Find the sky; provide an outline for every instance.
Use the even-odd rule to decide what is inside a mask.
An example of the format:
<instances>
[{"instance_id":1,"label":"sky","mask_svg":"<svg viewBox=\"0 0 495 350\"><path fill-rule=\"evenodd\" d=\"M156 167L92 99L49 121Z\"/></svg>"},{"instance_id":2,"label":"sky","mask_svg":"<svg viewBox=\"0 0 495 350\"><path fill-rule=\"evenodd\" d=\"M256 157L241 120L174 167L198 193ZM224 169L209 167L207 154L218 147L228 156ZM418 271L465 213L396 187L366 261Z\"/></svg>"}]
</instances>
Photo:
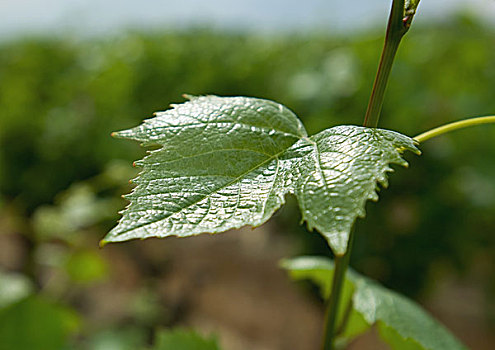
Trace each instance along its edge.
<instances>
[{"instance_id":1,"label":"sky","mask_svg":"<svg viewBox=\"0 0 495 350\"><path fill-rule=\"evenodd\" d=\"M24 35L40 34L42 35L73 34L86 36L112 34L128 29L184 28L191 26L206 26L220 29L268 32L310 30L320 29L336 31L362 30L377 24L384 23L388 15L391 0L216 0L119 0L0 0L0 38L13 38ZM464 10L478 14L486 21L495 23L495 0L421 0L417 21L426 21L450 16Z\"/></svg>"}]
</instances>

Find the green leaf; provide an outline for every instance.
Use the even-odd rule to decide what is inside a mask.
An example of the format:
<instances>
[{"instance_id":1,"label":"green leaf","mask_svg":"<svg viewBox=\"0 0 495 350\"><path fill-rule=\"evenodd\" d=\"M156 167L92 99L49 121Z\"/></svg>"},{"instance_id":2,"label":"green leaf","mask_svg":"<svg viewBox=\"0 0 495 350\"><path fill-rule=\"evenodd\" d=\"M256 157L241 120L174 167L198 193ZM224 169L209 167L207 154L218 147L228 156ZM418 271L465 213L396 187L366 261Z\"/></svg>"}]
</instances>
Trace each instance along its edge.
<instances>
[{"instance_id":1,"label":"green leaf","mask_svg":"<svg viewBox=\"0 0 495 350\"><path fill-rule=\"evenodd\" d=\"M206 338L201 336L193 331L178 329L166 330L161 331L157 334L155 346L151 349L156 350L219 350L216 339L213 337Z\"/></svg>"},{"instance_id":2,"label":"green leaf","mask_svg":"<svg viewBox=\"0 0 495 350\"><path fill-rule=\"evenodd\" d=\"M165 112L157 113L155 118L146 121L139 127L117 133L117 137L139 140L145 145L160 144L161 148L151 152L141 161L135 163L144 169L135 181L137 185L132 194L125 197L132 201L118 225L105 237L105 241L119 241L137 238L177 236L188 236L206 232L213 233L248 225L256 226L264 223L284 201L285 183L282 175L290 161L281 161L281 155L293 144L306 135L303 125L294 114L281 105L266 100L243 98L222 98L210 96L194 98L190 101Z\"/></svg>"},{"instance_id":3,"label":"green leaf","mask_svg":"<svg viewBox=\"0 0 495 350\"><path fill-rule=\"evenodd\" d=\"M76 315L70 310L60 305L55 304L37 296L31 296L7 307L0 310L0 350L10 350L14 349L19 350L57 350L63 348L67 340L68 336L76 330L78 322Z\"/></svg>"},{"instance_id":4,"label":"green leaf","mask_svg":"<svg viewBox=\"0 0 495 350\"><path fill-rule=\"evenodd\" d=\"M346 251L349 232L356 218L364 215L364 206L367 199L377 200L377 181L386 187L386 172L391 171L389 163L408 165L399 154L406 149L419 153L411 138L391 131L351 126L338 126L309 137L299 119L285 107L274 102L255 98L206 96L196 97L165 112L161 112L138 127L116 133L115 136L141 141L146 146L157 145L162 147L151 152L142 160L135 163L144 169L134 181L137 185L132 193L125 197L131 201L119 223L105 238L102 243L149 237L188 236L207 232L215 233L247 225L260 226L284 203L286 193L295 193L308 226L316 229L325 236L336 254L342 254Z\"/></svg>"},{"instance_id":5,"label":"green leaf","mask_svg":"<svg viewBox=\"0 0 495 350\"><path fill-rule=\"evenodd\" d=\"M407 166L407 162L401 158L401 151L406 149L419 153L412 140L408 137L392 131L345 125L331 128L323 131L311 137L308 141L302 140L311 151L299 161L293 169L298 172L296 188L296 195L303 214L303 218L308 224L309 229L316 229L325 236L336 255L343 255L347 249L349 234L356 218L365 216L365 204L368 199L378 201L377 182L386 188L388 184L386 173L391 171L390 163Z\"/></svg>"},{"instance_id":6,"label":"green leaf","mask_svg":"<svg viewBox=\"0 0 495 350\"><path fill-rule=\"evenodd\" d=\"M380 335L393 349L405 350L414 349L445 350L467 349L449 331L429 315L418 305L412 301L396 293L381 286L375 282L351 270L346 274L347 282L354 286L354 293L352 297L352 309L348 318L346 328L340 335L346 343L376 324ZM324 292L327 298L330 292L329 282L333 274L334 265L330 259L321 257L300 257L282 261L281 266L287 270L292 278L297 280L308 279L316 283Z\"/></svg>"}]
</instances>

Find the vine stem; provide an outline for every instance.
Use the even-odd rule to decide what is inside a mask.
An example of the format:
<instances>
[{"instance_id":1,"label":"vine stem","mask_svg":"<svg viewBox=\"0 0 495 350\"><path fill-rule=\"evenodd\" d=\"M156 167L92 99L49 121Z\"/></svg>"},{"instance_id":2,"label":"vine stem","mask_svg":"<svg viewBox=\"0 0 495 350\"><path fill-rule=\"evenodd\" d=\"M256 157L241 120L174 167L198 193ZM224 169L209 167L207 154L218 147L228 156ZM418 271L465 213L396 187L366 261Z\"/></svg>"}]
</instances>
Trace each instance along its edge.
<instances>
[{"instance_id":1,"label":"vine stem","mask_svg":"<svg viewBox=\"0 0 495 350\"><path fill-rule=\"evenodd\" d=\"M324 333L322 347L323 350L334 350L334 343L337 332L337 326L340 304L340 299L345 279L346 272L349 264L350 254L354 236L354 228L352 228L350 232L346 253L341 256L336 255L334 259L334 270L331 293L329 298L325 315Z\"/></svg>"},{"instance_id":2,"label":"vine stem","mask_svg":"<svg viewBox=\"0 0 495 350\"><path fill-rule=\"evenodd\" d=\"M476 125L495 123L495 115L493 116L488 116L471 118L447 124L441 126L430 130L413 137L417 142L421 143L434 137L453 131Z\"/></svg>"},{"instance_id":3,"label":"vine stem","mask_svg":"<svg viewBox=\"0 0 495 350\"><path fill-rule=\"evenodd\" d=\"M378 69L373 86L364 121L364 127L377 127L386 87L395 56L402 38L406 33L410 26L420 0L412 0L405 4L405 0L393 0L386 31L384 46L382 52ZM341 296L352 248L354 233L354 229L352 229L349 236L348 245L346 251L343 255L335 255L334 261L335 265L331 291L326 310L322 348L324 350L333 350L335 347L335 340L337 333L338 320Z\"/></svg>"},{"instance_id":4,"label":"vine stem","mask_svg":"<svg viewBox=\"0 0 495 350\"><path fill-rule=\"evenodd\" d=\"M405 17L404 0L393 0L387 27L385 41L380 60L378 69L373 86L363 125L366 127L377 127L383 102L385 91L395 56L402 38L409 28L410 22L409 18Z\"/></svg>"}]
</instances>

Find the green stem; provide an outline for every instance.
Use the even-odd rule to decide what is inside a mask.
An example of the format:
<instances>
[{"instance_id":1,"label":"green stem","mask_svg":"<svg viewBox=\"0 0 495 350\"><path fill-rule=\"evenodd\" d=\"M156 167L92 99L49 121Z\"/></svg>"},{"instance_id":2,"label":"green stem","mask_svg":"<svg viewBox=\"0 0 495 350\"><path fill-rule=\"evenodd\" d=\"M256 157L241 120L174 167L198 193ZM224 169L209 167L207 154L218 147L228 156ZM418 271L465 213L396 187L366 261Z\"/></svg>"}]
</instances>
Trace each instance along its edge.
<instances>
[{"instance_id":1,"label":"green stem","mask_svg":"<svg viewBox=\"0 0 495 350\"><path fill-rule=\"evenodd\" d=\"M354 229L351 229L346 253L341 256L335 256L334 261L334 274L333 276L331 293L328 301L325 316L324 333L322 347L323 350L333 350L335 345L335 337L337 334L337 326L339 311L341 294L345 280L346 272L349 264L350 254L353 242L354 233Z\"/></svg>"},{"instance_id":2,"label":"green stem","mask_svg":"<svg viewBox=\"0 0 495 350\"><path fill-rule=\"evenodd\" d=\"M479 117L467 119L447 124L430 130L418 135L413 138L420 143L435 137L444 134L448 132L453 131L464 128L477 125L495 123L495 116L486 116L484 117Z\"/></svg>"},{"instance_id":3,"label":"green stem","mask_svg":"<svg viewBox=\"0 0 495 350\"><path fill-rule=\"evenodd\" d=\"M404 0L394 0L392 6L387 27L385 41L380 60L378 69L373 86L363 125L367 127L377 127L383 102L384 95L388 80L395 56L402 38L409 28L411 18L405 16Z\"/></svg>"},{"instance_id":4,"label":"green stem","mask_svg":"<svg viewBox=\"0 0 495 350\"><path fill-rule=\"evenodd\" d=\"M409 28L420 0L412 0L405 4L405 0L393 0L386 33L385 41L376 77L374 83L364 122L364 126L369 127L377 127L386 87L395 56L402 38ZM325 321L322 350L333 350L335 346L335 338L337 334L337 326L341 296L352 248L354 233L353 228L350 233L346 252L342 256L335 255L335 266L330 297L328 301L325 317Z\"/></svg>"}]
</instances>

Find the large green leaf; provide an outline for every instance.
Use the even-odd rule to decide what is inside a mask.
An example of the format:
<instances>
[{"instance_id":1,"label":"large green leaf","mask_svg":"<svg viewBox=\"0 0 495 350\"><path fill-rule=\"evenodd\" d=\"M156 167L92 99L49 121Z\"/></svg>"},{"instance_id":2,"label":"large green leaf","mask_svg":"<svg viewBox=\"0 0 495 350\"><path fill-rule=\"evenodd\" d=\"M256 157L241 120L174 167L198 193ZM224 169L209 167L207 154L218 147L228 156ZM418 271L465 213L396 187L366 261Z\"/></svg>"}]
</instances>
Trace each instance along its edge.
<instances>
[{"instance_id":1,"label":"large green leaf","mask_svg":"<svg viewBox=\"0 0 495 350\"><path fill-rule=\"evenodd\" d=\"M309 137L299 119L287 108L274 102L255 98L206 96L194 97L190 101L159 113L136 128L115 133L117 137L137 140L148 146L157 145L162 147L151 152L142 160L135 163L144 169L134 181L137 185L132 193L125 197L131 201L119 223L105 238L102 243L149 237L188 236L203 233L215 233L247 225L258 226L265 222L284 202L286 193L295 193L309 227L316 229L325 236L336 254L342 254L346 251L349 232L356 218L364 215L364 206L367 199L377 200L377 181L386 187L386 172L391 171L389 163L408 165L399 154L406 149L417 152L412 139L392 131L351 126L337 126Z\"/></svg>"},{"instance_id":2,"label":"large green leaf","mask_svg":"<svg viewBox=\"0 0 495 350\"><path fill-rule=\"evenodd\" d=\"M303 126L293 113L279 104L259 99L237 98L199 97L165 112L157 113L156 117L146 121L139 127L117 133L117 137L139 140L146 145L158 144L163 147L152 152L136 164L144 169L135 181L137 185L132 194L126 196L131 202L119 224L104 240L108 241L120 241L135 238L178 236L186 236L207 232L219 232L249 224L255 226L264 223L283 202L286 184L283 176L291 162L281 160L281 155L298 140L307 136Z\"/></svg>"},{"instance_id":3,"label":"large green leaf","mask_svg":"<svg viewBox=\"0 0 495 350\"><path fill-rule=\"evenodd\" d=\"M341 341L347 342L376 324L382 338L394 349L403 350L407 349L424 350L449 350L466 349L447 329L431 317L418 305L412 301L396 293L381 286L375 282L353 271L348 271L345 281L353 286L353 294L351 298L343 299L345 305L352 302L346 325L339 324ZM288 271L292 278L297 280L308 279L320 286L324 297L329 297L334 265L330 259L321 257L300 257L292 259L284 260L281 265Z\"/></svg>"}]
</instances>

